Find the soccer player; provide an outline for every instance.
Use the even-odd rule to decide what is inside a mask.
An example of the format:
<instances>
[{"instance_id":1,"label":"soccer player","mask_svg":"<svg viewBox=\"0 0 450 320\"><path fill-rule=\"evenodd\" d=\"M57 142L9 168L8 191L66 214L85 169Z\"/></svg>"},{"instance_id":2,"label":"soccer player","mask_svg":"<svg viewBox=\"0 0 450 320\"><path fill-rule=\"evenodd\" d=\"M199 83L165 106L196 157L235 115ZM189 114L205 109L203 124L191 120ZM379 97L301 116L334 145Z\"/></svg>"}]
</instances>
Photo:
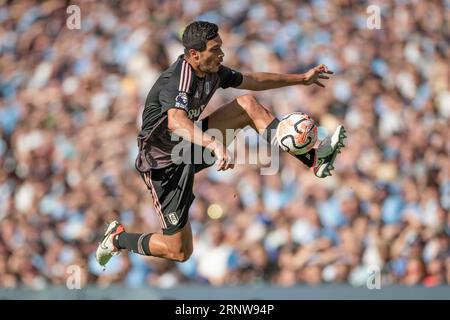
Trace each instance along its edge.
<instances>
[{"instance_id":1,"label":"soccer player","mask_svg":"<svg viewBox=\"0 0 450 320\"><path fill-rule=\"evenodd\" d=\"M160 221L162 233L128 233L118 221L114 221L109 224L103 238L96 251L96 258L101 266L105 266L112 256L124 250L148 256L154 256L182 262L189 258L193 250L191 226L188 220L188 211L194 199L193 188L194 174L213 163L174 163L172 155L173 148L180 141L172 141L172 132L191 143L192 148L208 149L215 156L218 170L225 170L233 168L232 157L226 146L227 142L215 139L204 131L211 128L217 129L225 136L226 129L237 130L250 125L269 142L275 141L275 133L279 120L251 95L243 95L226 104L201 121L200 126L195 124L208 102L219 87L224 89L229 87L257 91L296 85L317 85L323 87L321 79L330 79L327 75L333 73L323 64L313 68L304 74L241 73L222 65L224 54L217 24L201 21L188 24L181 39L185 49L174 64L164 71L151 89L146 100L141 131L138 136L139 153L136 162L136 166L152 195L155 209ZM295 156L320 178L330 176L336 156L344 145L345 129L339 125L334 134L321 142L319 146L302 155Z\"/></svg>"}]
</instances>

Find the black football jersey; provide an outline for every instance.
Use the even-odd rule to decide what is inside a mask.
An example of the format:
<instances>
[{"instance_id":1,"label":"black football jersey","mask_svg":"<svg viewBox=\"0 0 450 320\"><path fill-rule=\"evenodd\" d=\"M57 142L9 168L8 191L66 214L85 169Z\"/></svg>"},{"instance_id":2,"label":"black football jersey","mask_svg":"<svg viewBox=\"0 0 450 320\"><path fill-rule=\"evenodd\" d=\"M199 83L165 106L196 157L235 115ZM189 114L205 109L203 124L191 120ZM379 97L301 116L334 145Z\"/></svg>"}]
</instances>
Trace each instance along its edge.
<instances>
[{"instance_id":1,"label":"black football jersey","mask_svg":"<svg viewBox=\"0 0 450 320\"><path fill-rule=\"evenodd\" d=\"M151 168L162 168L171 164L171 153L172 149L179 141L171 141L171 135L167 126L167 111L172 108L178 108L186 111L188 118L194 121L198 120L201 114L217 89L219 88L238 87L242 82L243 78L242 74L225 66L221 65L217 73L208 73L202 78L195 75L194 71L188 62L184 59L184 55L180 55L175 63L162 73L148 94L142 116L142 128L138 140L142 144L145 140L145 145L146 159Z\"/></svg>"}]
</instances>

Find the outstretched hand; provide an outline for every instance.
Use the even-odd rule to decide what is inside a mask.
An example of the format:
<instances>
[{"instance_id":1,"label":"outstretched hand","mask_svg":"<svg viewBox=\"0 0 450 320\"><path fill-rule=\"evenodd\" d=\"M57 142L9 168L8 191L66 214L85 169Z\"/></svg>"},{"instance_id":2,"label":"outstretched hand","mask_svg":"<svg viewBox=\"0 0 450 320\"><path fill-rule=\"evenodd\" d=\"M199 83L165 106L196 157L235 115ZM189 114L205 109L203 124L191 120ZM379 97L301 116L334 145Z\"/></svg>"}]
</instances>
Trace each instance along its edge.
<instances>
[{"instance_id":1,"label":"outstretched hand","mask_svg":"<svg viewBox=\"0 0 450 320\"><path fill-rule=\"evenodd\" d=\"M325 85L318 80L323 79L329 79L329 77L325 74L333 74L333 72L329 70L327 66L323 64L321 64L311 69L304 74L304 80L303 85L308 85L315 84L321 87L325 87Z\"/></svg>"}]
</instances>

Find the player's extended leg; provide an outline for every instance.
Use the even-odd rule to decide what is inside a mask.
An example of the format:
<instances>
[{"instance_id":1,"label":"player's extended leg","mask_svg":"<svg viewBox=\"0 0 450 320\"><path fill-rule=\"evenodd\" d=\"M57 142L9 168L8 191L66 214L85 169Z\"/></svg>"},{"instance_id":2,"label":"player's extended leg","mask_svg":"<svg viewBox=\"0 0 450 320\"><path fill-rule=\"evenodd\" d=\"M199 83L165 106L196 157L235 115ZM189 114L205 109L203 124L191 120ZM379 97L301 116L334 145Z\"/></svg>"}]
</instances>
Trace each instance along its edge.
<instances>
[{"instance_id":1,"label":"player's extended leg","mask_svg":"<svg viewBox=\"0 0 450 320\"><path fill-rule=\"evenodd\" d=\"M97 249L96 256L98 263L102 266L106 265L113 255L118 254L122 249L143 255L160 257L175 261L184 262L189 258L193 250L191 226L189 222L178 232L172 235L167 235L156 233L127 233L119 222L113 220L109 225L100 244Z\"/></svg>"},{"instance_id":2,"label":"player's extended leg","mask_svg":"<svg viewBox=\"0 0 450 320\"><path fill-rule=\"evenodd\" d=\"M212 128L220 130L223 137L227 137L226 132L227 128L236 130L244 127L250 125L270 143L278 145L275 134L279 121L273 114L257 101L255 97L251 95L243 95L226 104L217 110L208 117L208 128ZM344 146L343 140L345 139L345 129L340 125L332 136L322 141L318 148L310 150L308 153L294 156L301 161L308 167L314 171L315 175L321 178L331 175L331 170L334 169L334 162L337 154L340 153L340 148ZM226 141L227 145L232 141Z\"/></svg>"}]
</instances>

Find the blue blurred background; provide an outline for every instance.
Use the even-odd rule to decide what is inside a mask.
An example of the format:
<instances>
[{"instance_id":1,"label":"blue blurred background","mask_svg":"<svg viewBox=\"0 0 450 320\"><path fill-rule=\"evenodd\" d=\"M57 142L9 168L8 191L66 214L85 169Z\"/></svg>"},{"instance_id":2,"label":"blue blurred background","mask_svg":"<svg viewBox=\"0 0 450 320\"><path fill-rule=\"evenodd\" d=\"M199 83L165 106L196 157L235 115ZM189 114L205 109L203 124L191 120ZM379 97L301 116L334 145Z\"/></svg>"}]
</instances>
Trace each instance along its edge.
<instances>
[{"instance_id":1,"label":"blue blurred background","mask_svg":"<svg viewBox=\"0 0 450 320\"><path fill-rule=\"evenodd\" d=\"M354 287L365 287L370 270L378 270L382 287L397 285L436 287L450 284L450 125L450 26L450 1L406 1L402 0L364 1L201 0L98 1L0 1L0 288L41 290L66 285L69 265L81 267L81 286L106 287L117 284L131 288L174 288L187 284L219 286L264 284L285 287L304 285L344 284ZM256 93L257 99L280 117L292 111L307 111L321 124L321 138L342 122L348 130L347 146L337 160L335 174L324 180L318 179L291 157L283 154L279 174L263 176L256 165L238 165L234 170L220 173L213 168L196 175L195 189L196 199L189 213L194 233L194 255L184 264L124 253L113 259L105 272L95 263L94 254L105 221L119 218L129 232L160 232L151 197L134 168L142 109L147 93L161 72L183 51L179 38L185 25L198 18L217 23L224 43L225 64L240 71L297 73L323 62L335 73L325 89L299 86ZM218 91L205 111L206 115L245 91L231 89ZM69 29L66 24L70 3L80 7L80 29ZM368 5L379 6L381 29L368 29ZM255 138L249 141L250 152L256 152Z\"/></svg>"}]
</instances>

